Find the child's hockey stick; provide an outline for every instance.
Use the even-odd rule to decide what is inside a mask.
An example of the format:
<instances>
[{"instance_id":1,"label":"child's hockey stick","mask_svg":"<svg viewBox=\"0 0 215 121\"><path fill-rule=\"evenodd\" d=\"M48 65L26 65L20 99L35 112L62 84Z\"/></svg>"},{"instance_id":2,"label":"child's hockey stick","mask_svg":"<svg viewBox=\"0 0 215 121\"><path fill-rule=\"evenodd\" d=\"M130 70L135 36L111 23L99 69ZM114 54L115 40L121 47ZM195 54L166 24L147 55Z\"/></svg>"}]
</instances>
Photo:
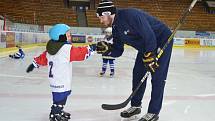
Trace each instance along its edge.
<instances>
[{"instance_id":1,"label":"child's hockey stick","mask_svg":"<svg viewBox=\"0 0 215 121\"><path fill-rule=\"evenodd\" d=\"M132 98L136 93L146 78L149 76L150 72L148 70L147 72L143 78L140 82L137 87L125 101L119 104L102 104L102 108L105 110L115 110L120 109L126 107L128 103L129 103ZM157 56L158 60L159 59L168 45L172 40L176 32L180 27L183 23L186 17L191 11L192 9L195 5L197 1L198 0L193 0L193 1L189 7L183 14L176 25L175 29L174 30L168 39L168 40L163 47L159 52Z\"/></svg>"}]
</instances>

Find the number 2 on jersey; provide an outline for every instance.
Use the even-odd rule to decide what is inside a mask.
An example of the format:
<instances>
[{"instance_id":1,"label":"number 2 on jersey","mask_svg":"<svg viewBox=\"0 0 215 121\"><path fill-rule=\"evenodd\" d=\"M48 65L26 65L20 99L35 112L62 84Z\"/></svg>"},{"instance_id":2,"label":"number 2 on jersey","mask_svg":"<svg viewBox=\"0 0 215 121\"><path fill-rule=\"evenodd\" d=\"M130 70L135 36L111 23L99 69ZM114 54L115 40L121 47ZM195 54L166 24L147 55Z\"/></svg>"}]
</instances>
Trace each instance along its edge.
<instances>
[{"instance_id":1,"label":"number 2 on jersey","mask_svg":"<svg viewBox=\"0 0 215 121\"><path fill-rule=\"evenodd\" d=\"M51 60L49 63L50 68L49 73L49 77L52 78L53 78L52 70L53 64L53 62Z\"/></svg>"}]
</instances>

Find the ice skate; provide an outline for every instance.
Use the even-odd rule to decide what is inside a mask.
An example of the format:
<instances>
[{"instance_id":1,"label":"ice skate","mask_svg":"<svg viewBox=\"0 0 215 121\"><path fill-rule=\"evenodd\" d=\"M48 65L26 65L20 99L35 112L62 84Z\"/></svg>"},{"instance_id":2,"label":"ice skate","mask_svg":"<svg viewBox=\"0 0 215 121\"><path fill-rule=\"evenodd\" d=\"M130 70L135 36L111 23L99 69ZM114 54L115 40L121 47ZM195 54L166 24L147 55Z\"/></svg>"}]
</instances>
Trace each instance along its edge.
<instances>
[{"instance_id":1,"label":"ice skate","mask_svg":"<svg viewBox=\"0 0 215 121\"><path fill-rule=\"evenodd\" d=\"M105 71L104 73L103 71L99 73L99 76L102 77L105 75Z\"/></svg>"},{"instance_id":2,"label":"ice skate","mask_svg":"<svg viewBox=\"0 0 215 121\"><path fill-rule=\"evenodd\" d=\"M122 121L128 121L135 120L139 118L139 114L141 113L141 107L137 107L131 106L131 107L127 109L122 112L121 112L120 116L122 117Z\"/></svg>"},{"instance_id":3,"label":"ice skate","mask_svg":"<svg viewBox=\"0 0 215 121\"><path fill-rule=\"evenodd\" d=\"M70 113L63 111L62 111L61 115L66 118L69 119L71 119L71 116L70 118L71 114Z\"/></svg>"},{"instance_id":4,"label":"ice skate","mask_svg":"<svg viewBox=\"0 0 215 121\"><path fill-rule=\"evenodd\" d=\"M148 113L146 114L142 117L140 117L142 118L137 121L158 121L159 117L157 114Z\"/></svg>"},{"instance_id":5,"label":"ice skate","mask_svg":"<svg viewBox=\"0 0 215 121\"><path fill-rule=\"evenodd\" d=\"M114 73L112 71L110 74L110 78L113 78L114 77Z\"/></svg>"},{"instance_id":6,"label":"ice skate","mask_svg":"<svg viewBox=\"0 0 215 121\"><path fill-rule=\"evenodd\" d=\"M60 114L54 114L50 113L49 117L49 121L68 121L69 119Z\"/></svg>"}]
</instances>

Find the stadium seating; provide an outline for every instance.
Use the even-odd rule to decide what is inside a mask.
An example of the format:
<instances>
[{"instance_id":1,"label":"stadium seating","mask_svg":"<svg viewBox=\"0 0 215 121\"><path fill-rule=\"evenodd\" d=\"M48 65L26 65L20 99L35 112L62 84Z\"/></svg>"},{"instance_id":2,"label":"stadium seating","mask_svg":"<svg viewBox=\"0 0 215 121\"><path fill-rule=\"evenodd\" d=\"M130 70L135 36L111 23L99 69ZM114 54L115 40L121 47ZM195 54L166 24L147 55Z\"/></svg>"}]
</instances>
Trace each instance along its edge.
<instances>
[{"instance_id":1,"label":"stadium seating","mask_svg":"<svg viewBox=\"0 0 215 121\"><path fill-rule=\"evenodd\" d=\"M127 8L128 6L132 8L137 8L142 9L158 18L165 23L171 28L174 28L180 16L183 12L190 4L193 0L145 0L139 1L129 0L119 1L121 0L117 1L114 1L116 6L120 8ZM204 6L200 3L198 2L190 15L186 18L186 22L182 25L181 30L186 30L205 31L215 31L215 15L213 14L208 14L205 10ZM98 24L99 20L95 18L95 10L90 10L85 14L87 15L88 25L90 26L94 26L101 27L101 24ZM98 4L99 0L96 0L96 7Z\"/></svg>"},{"instance_id":2,"label":"stadium seating","mask_svg":"<svg viewBox=\"0 0 215 121\"><path fill-rule=\"evenodd\" d=\"M13 22L26 23L32 24L47 25L52 25L58 23L65 23L74 26L78 26L77 21L77 16L75 11L70 8L66 8L64 5L63 0L15 0L17 1L11 0L0 0L0 15L6 15L7 18ZM174 27L183 11L189 6L192 0L114 0L115 5L120 8L125 8L129 7L142 9L149 13L158 18L165 23L171 28L175 28ZM202 3L198 2L192 11L191 15L186 18L186 22L182 25L181 29L184 30L207 31L215 31L215 15L209 13L205 11L205 7ZM90 9L86 11L87 23L89 27L103 27L96 16L95 10ZM100 0L95 0L96 7Z\"/></svg>"},{"instance_id":3,"label":"stadium seating","mask_svg":"<svg viewBox=\"0 0 215 121\"><path fill-rule=\"evenodd\" d=\"M47 25L52 25L58 23L65 23L73 26L77 26L76 13L76 12L64 7L64 4L62 0L15 0L17 1L11 0L2 0L4 1L0 1L0 14L4 15L13 22L24 23L32 24Z\"/></svg>"}]
</instances>

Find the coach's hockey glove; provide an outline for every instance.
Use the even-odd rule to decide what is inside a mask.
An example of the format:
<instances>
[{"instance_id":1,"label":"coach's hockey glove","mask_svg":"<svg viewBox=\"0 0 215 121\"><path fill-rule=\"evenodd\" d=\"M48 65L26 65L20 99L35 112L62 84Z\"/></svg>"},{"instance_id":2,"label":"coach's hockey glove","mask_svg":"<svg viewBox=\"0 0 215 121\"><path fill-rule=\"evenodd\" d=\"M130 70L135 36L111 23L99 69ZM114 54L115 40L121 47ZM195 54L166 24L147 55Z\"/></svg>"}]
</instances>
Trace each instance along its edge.
<instances>
[{"instance_id":1,"label":"coach's hockey glove","mask_svg":"<svg viewBox=\"0 0 215 121\"><path fill-rule=\"evenodd\" d=\"M153 73L155 72L155 71L159 66L157 62L158 60L155 53L153 52L146 52L145 54L144 52L143 61L145 66L147 70Z\"/></svg>"},{"instance_id":2,"label":"coach's hockey glove","mask_svg":"<svg viewBox=\"0 0 215 121\"><path fill-rule=\"evenodd\" d=\"M101 41L97 43L97 46L96 50L98 54L105 54L110 52L112 48L112 44L108 43L104 41Z\"/></svg>"}]
</instances>

